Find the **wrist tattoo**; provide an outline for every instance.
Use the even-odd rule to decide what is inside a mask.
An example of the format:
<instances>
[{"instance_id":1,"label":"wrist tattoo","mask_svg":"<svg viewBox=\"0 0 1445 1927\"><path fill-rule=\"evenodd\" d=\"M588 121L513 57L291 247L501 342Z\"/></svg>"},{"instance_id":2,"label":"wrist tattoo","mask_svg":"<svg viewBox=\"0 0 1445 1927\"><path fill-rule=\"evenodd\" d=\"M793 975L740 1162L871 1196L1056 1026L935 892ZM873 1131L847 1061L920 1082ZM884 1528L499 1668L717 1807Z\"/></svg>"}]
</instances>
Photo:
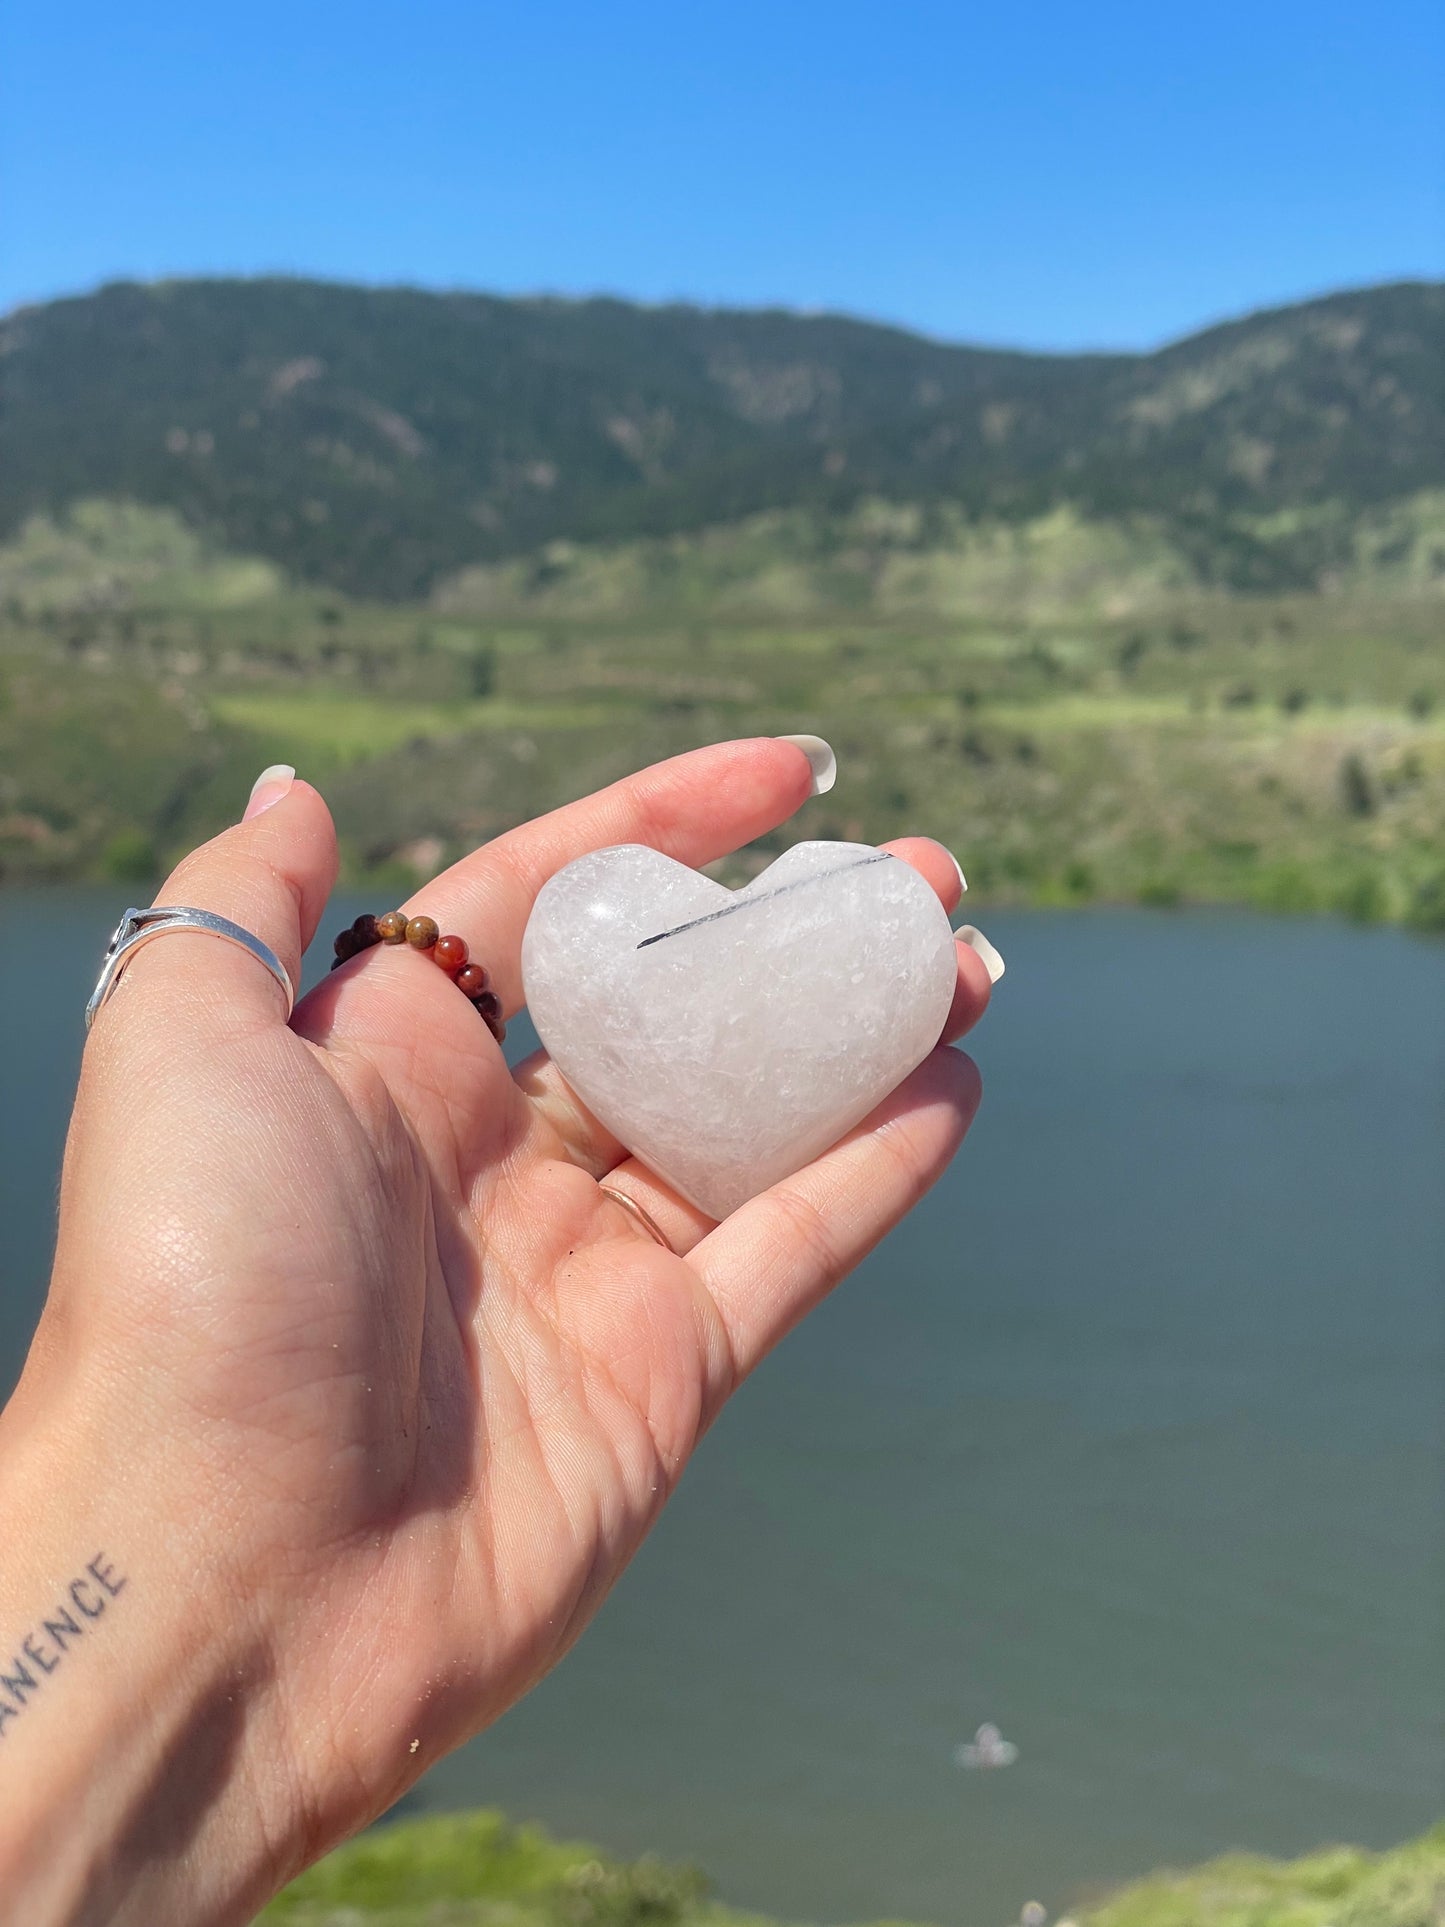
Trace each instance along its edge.
<instances>
[{"instance_id":1,"label":"wrist tattoo","mask_svg":"<svg viewBox=\"0 0 1445 1927\"><path fill-rule=\"evenodd\" d=\"M94 1627L128 1583L102 1552L96 1555L70 1584L50 1613L25 1635L10 1658L0 1661L0 1740L5 1736L9 1722L17 1719L47 1680Z\"/></svg>"}]
</instances>

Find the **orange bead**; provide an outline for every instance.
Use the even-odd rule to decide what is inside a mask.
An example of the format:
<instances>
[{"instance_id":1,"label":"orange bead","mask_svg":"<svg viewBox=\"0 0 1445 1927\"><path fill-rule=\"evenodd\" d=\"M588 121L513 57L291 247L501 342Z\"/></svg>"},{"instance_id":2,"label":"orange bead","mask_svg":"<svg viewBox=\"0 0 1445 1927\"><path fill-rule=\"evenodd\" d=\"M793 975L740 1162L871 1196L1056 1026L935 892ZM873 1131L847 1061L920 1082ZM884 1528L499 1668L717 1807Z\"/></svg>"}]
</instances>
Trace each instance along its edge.
<instances>
[{"instance_id":1,"label":"orange bead","mask_svg":"<svg viewBox=\"0 0 1445 1927\"><path fill-rule=\"evenodd\" d=\"M405 942L407 935L407 919L401 912L394 910L376 918L376 931L382 942L393 945Z\"/></svg>"},{"instance_id":2,"label":"orange bead","mask_svg":"<svg viewBox=\"0 0 1445 1927\"><path fill-rule=\"evenodd\" d=\"M457 973L455 981L459 989L471 999L486 991L488 980L484 967L474 963L468 963Z\"/></svg>"},{"instance_id":3,"label":"orange bead","mask_svg":"<svg viewBox=\"0 0 1445 1927\"><path fill-rule=\"evenodd\" d=\"M408 944L423 951L432 949L437 943L439 936L439 928L434 920L426 916L415 916L406 923L405 937Z\"/></svg>"},{"instance_id":4,"label":"orange bead","mask_svg":"<svg viewBox=\"0 0 1445 1927\"><path fill-rule=\"evenodd\" d=\"M439 938L432 948L433 960L445 971L455 976L467 963L469 953L466 941L458 935L448 934Z\"/></svg>"}]
</instances>

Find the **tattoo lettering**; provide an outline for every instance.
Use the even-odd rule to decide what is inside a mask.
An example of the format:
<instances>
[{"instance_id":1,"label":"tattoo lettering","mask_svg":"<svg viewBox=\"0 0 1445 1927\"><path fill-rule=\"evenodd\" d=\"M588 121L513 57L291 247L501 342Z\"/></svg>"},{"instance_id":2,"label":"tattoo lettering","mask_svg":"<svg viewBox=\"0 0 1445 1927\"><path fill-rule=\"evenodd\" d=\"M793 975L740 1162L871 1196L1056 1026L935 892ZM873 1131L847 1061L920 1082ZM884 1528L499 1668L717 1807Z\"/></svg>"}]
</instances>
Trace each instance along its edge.
<instances>
[{"instance_id":1,"label":"tattoo lettering","mask_svg":"<svg viewBox=\"0 0 1445 1927\"><path fill-rule=\"evenodd\" d=\"M0 1739L4 1739L8 1723L18 1718L26 1706L89 1630L92 1623L100 1619L128 1582L100 1552L69 1585L53 1613L25 1635L9 1658L0 1661Z\"/></svg>"}]
</instances>

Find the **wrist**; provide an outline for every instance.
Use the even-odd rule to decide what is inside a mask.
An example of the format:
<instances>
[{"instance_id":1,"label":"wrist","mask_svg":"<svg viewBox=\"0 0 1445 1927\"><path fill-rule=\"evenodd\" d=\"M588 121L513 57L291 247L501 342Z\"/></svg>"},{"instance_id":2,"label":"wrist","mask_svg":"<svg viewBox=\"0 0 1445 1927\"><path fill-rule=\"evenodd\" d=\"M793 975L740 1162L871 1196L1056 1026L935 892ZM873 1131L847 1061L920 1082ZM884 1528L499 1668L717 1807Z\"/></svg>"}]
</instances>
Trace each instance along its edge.
<instances>
[{"instance_id":1,"label":"wrist","mask_svg":"<svg viewBox=\"0 0 1445 1927\"><path fill-rule=\"evenodd\" d=\"M0 1422L0 1509L8 1541L0 1566L0 1888L28 1921L247 1921L291 1869L292 1846L282 1820L293 1804L255 1762L285 1760L284 1748L266 1745L278 1726L268 1643L187 1529L163 1525L154 1467L125 1458L94 1403L82 1414L77 1400L40 1412L29 1398Z\"/></svg>"}]
</instances>

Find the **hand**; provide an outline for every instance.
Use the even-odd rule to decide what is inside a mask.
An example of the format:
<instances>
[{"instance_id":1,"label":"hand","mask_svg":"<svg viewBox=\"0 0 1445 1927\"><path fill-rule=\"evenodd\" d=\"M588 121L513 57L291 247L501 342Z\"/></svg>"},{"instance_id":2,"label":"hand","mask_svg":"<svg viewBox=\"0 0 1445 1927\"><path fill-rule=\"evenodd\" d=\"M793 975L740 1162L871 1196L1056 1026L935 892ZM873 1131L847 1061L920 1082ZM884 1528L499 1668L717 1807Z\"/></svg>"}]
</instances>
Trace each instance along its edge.
<instances>
[{"instance_id":1,"label":"hand","mask_svg":"<svg viewBox=\"0 0 1445 1927\"><path fill-rule=\"evenodd\" d=\"M486 1027L443 973L405 947L371 949L312 991L286 1026L277 987L253 958L208 936L172 934L137 956L89 1040L65 1161L53 1287L21 1386L0 1424L0 1482L12 1531L0 1576L0 1657L17 1654L34 1687L0 1687L0 1890L29 1898L26 1919L243 1921L304 1864L383 1810L439 1756L489 1723L565 1653L637 1546L721 1403L763 1355L917 1201L959 1145L979 1098L970 1060L941 1047L848 1140L716 1226L623 1152L539 1054L510 1074ZM810 794L810 767L795 745L761 738L683 755L496 840L427 885L415 906L466 937L512 1013L520 1004L519 946L531 902L549 875L585 850L630 840L699 866L778 825ZM301 781L181 863L157 900L218 910L267 940L295 978L335 877L335 835L321 796ZM990 992L984 963L962 945L950 1038L979 1016ZM956 866L936 843L895 844L953 907ZM602 1176L642 1204L681 1256L662 1249L597 1184Z\"/></svg>"}]
</instances>

